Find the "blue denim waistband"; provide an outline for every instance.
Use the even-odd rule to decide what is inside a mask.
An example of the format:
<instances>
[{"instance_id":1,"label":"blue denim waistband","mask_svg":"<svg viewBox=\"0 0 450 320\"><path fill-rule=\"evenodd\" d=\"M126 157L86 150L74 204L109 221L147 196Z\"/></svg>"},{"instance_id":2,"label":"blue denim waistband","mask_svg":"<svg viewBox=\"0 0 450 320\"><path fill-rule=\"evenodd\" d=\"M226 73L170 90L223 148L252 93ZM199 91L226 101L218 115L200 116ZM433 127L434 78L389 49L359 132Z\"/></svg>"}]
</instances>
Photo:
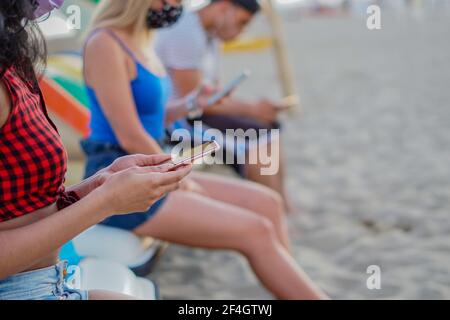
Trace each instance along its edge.
<instances>
[{"instance_id":1,"label":"blue denim waistband","mask_svg":"<svg viewBox=\"0 0 450 320\"><path fill-rule=\"evenodd\" d=\"M0 300L38 300L59 299L65 295L67 295L65 284L65 274L67 267L67 261L62 261L57 264L46 268L20 273L9 277L5 279L0 280Z\"/></svg>"},{"instance_id":2,"label":"blue denim waistband","mask_svg":"<svg viewBox=\"0 0 450 320\"><path fill-rule=\"evenodd\" d=\"M100 153L107 152L119 152L125 154L127 153L118 145L113 143L96 141L88 139L80 141L80 144L83 150L88 156L93 155Z\"/></svg>"}]
</instances>

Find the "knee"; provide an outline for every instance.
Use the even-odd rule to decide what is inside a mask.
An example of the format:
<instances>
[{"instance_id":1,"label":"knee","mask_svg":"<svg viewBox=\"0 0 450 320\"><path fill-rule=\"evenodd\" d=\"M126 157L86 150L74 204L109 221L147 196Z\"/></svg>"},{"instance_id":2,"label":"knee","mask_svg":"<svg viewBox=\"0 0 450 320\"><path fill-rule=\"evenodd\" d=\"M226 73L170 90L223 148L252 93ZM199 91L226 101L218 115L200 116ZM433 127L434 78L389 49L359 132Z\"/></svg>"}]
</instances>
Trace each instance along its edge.
<instances>
[{"instance_id":1,"label":"knee","mask_svg":"<svg viewBox=\"0 0 450 320\"><path fill-rule=\"evenodd\" d=\"M275 208L278 212L282 213L283 211L284 205L284 201L281 195L277 192L273 190L269 189L268 191L267 189L267 195L268 201L274 209Z\"/></svg>"},{"instance_id":2,"label":"knee","mask_svg":"<svg viewBox=\"0 0 450 320\"><path fill-rule=\"evenodd\" d=\"M264 217L256 217L243 231L244 233L242 239L243 239L240 250L245 254L252 253L259 249L266 250L272 243L276 241L276 233L274 225L270 220Z\"/></svg>"},{"instance_id":3,"label":"knee","mask_svg":"<svg viewBox=\"0 0 450 320\"><path fill-rule=\"evenodd\" d=\"M268 188L263 191L264 197L260 197L261 207L266 211L266 215L273 221L279 222L284 219L284 201L279 193Z\"/></svg>"}]
</instances>

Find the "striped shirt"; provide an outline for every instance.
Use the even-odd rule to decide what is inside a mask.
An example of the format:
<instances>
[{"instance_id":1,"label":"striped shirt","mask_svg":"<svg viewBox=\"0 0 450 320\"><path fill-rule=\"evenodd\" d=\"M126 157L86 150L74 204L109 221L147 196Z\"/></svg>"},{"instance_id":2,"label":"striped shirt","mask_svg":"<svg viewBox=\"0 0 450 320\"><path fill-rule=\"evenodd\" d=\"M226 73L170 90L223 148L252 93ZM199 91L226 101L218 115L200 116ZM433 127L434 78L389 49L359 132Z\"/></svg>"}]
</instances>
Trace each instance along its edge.
<instances>
[{"instance_id":1,"label":"striped shirt","mask_svg":"<svg viewBox=\"0 0 450 320\"><path fill-rule=\"evenodd\" d=\"M217 84L219 75L219 49L220 45L219 40L208 34L204 28L197 12L189 11L185 11L180 19L174 26L164 29L159 30L156 35L155 42L155 50L167 70L198 70L202 72L204 81ZM175 97L178 97L175 91Z\"/></svg>"}]
</instances>

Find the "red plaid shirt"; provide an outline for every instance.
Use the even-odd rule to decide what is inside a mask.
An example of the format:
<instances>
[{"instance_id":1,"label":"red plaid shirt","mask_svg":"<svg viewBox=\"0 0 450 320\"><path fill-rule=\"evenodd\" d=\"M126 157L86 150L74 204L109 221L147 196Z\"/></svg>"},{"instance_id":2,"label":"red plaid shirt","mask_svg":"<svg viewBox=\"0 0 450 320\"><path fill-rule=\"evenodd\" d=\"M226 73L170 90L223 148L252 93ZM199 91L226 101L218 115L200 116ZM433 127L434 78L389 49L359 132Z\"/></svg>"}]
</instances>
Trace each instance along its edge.
<instances>
[{"instance_id":1,"label":"red plaid shirt","mask_svg":"<svg viewBox=\"0 0 450 320\"><path fill-rule=\"evenodd\" d=\"M11 103L11 111L6 123L0 129L0 222L10 220L49 206L61 199L65 200L67 197L64 193L64 178L67 166L66 153L56 128L48 117L42 97L40 93L34 93L30 84L25 82L10 69L5 74L2 80L9 92Z\"/></svg>"}]
</instances>

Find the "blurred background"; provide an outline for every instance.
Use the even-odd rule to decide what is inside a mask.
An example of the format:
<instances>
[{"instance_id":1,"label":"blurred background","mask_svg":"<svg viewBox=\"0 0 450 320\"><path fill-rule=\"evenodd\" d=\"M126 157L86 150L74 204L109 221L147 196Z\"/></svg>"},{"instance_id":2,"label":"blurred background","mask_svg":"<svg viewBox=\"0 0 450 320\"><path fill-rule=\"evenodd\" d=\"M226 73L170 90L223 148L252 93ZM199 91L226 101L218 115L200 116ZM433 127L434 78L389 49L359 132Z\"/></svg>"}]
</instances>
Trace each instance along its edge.
<instances>
[{"instance_id":1,"label":"blurred background","mask_svg":"<svg viewBox=\"0 0 450 320\"><path fill-rule=\"evenodd\" d=\"M274 5L281 18L290 70L301 102L295 113L282 116L284 145L288 164L288 190L302 213L289 217L295 257L314 280L334 298L341 299L450 299L450 82L450 0L278 0ZM239 256L226 252L212 252L171 246L150 277L159 283L164 298L197 299L252 299L269 298ZM80 61L73 57L73 52L81 51L84 32L95 4L91 1L73 0L41 24L48 40L51 54L46 75L61 87L77 112L69 115L49 104L69 151L70 161L69 185L82 178L83 159L78 144L83 134L77 129L88 111L84 106ZM282 97L278 71L270 38L272 30L266 16L260 15L252 24L242 39L243 45L225 47L221 78L227 81L244 68L250 68L255 75L238 90L237 95L250 98L269 97L275 99ZM368 290L366 268L371 265L378 265L383 273L381 290ZM381 7L381 30L368 30L366 23L368 16L366 9L372 3ZM69 30L66 26L67 10L73 3L80 7L81 30ZM192 0L188 5L194 9L204 4L199 0Z\"/></svg>"}]
</instances>

